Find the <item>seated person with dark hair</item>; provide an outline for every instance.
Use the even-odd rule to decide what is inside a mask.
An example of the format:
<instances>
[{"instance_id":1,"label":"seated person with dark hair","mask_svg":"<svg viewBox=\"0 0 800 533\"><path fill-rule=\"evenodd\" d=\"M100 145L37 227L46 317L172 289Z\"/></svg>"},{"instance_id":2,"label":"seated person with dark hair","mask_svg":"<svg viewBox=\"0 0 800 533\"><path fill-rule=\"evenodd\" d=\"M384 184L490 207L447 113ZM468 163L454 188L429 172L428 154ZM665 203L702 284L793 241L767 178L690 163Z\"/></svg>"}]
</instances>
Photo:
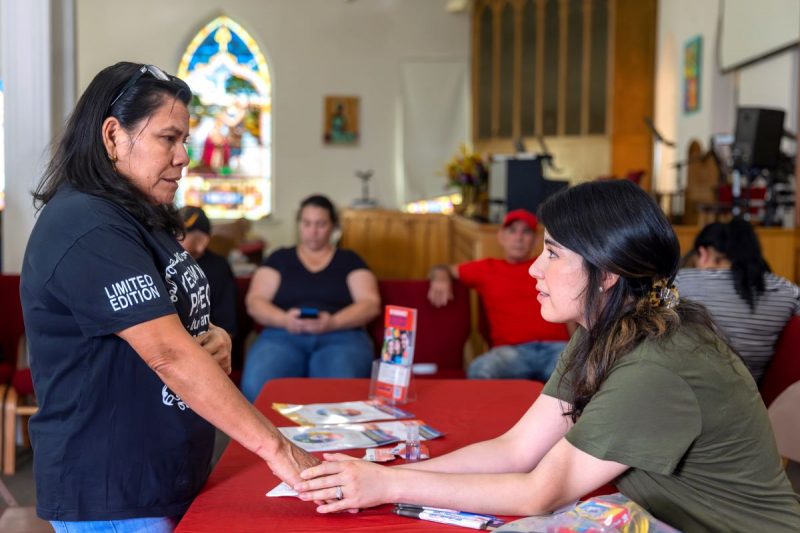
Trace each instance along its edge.
<instances>
[{"instance_id":1,"label":"seated person with dark hair","mask_svg":"<svg viewBox=\"0 0 800 533\"><path fill-rule=\"evenodd\" d=\"M504 251L504 259L487 258L451 266L434 266L430 274L431 282L428 297L434 306L441 307L453 298L451 278L456 278L469 287L475 289L480 296L488 318L492 348L474 360L468 370L468 377L475 379L533 379L545 381L550 377L570 335L566 325L546 322L541 316L537 290L528 273L537 245L537 217L523 208L508 212L496 238Z\"/></svg>"},{"instance_id":2,"label":"seated person with dark hair","mask_svg":"<svg viewBox=\"0 0 800 533\"><path fill-rule=\"evenodd\" d=\"M737 218L728 223L713 223L704 227L696 238L691 254L695 268L682 268L674 279L682 296L705 305L718 327L744 361L756 381L760 381L774 353L779 335L792 316L800 315L800 288L789 281L772 273L763 256L757 235L749 222Z\"/></svg>"},{"instance_id":3,"label":"seated person with dark hair","mask_svg":"<svg viewBox=\"0 0 800 533\"><path fill-rule=\"evenodd\" d=\"M236 287L234 275L228 261L223 257L209 250L211 227L209 219L201 208L192 206L184 206L180 211L186 232L184 237L180 242L182 246L195 260L206 275L209 281L211 306L210 319L213 324L226 330L231 337L235 337L237 328L236 317Z\"/></svg>"},{"instance_id":4,"label":"seated person with dark hair","mask_svg":"<svg viewBox=\"0 0 800 533\"><path fill-rule=\"evenodd\" d=\"M248 352L242 377L242 393L253 402L266 381L281 377L369 377L374 357L372 343L363 326L380 313L380 299L376 278L362 259L353 251L337 248L331 241L332 233L338 225L338 218L332 202L326 196L314 195L302 201L297 217L299 242L295 247L278 249L269 256L253 276L246 299L247 309L253 320L265 328Z\"/></svg>"}]
</instances>

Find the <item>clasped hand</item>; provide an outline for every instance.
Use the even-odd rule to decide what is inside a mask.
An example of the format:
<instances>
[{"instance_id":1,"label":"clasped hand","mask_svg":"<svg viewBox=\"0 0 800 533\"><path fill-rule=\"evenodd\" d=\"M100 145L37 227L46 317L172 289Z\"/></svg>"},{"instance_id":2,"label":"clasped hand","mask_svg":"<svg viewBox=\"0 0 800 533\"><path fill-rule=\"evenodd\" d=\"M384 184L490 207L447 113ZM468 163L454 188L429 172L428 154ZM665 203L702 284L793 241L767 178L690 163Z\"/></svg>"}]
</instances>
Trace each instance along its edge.
<instances>
[{"instance_id":1,"label":"clasped hand","mask_svg":"<svg viewBox=\"0 0 800 533\"><path fill-rule=\"evenodd\" d=\"M320 334L328 332L332 330L332 315L325 311L320 311L318 318L300 318L300 309L294 308L287 311L287 321L286 328L289 333L296 334L306 333L309 334Z\"/></svg>"},{"instance_id":2,"label":"clasped hand","mask_svg":"<svg viewBox=\"0 0 800 533\"><path fill-rule=\"evenodd\" d=\"M216 361L226 374L230 374L232 369L231 357L232 343L231 339L227 332L222 328L210 324L208 332L198 335L195 339Z\"/></svg>"},{"instance_id":3,"label":"clasped hand","mask_svg":"<svg viewBox=\"0 0 800 533\"><path fill-rule=\"evenodd\" d=\"M358 509L370 507L391 501L387 479L391 470L367 461L356 459L348 455L337 453L332 454L326 453L322 455L325 461L300 473L300 477L305 480L293 486L302 500L318 502L317 512L324 513L338 512L347 510L353 512ZM337 487L341 487L341 499L337 499Z\"/></svg>"}]
</instances>

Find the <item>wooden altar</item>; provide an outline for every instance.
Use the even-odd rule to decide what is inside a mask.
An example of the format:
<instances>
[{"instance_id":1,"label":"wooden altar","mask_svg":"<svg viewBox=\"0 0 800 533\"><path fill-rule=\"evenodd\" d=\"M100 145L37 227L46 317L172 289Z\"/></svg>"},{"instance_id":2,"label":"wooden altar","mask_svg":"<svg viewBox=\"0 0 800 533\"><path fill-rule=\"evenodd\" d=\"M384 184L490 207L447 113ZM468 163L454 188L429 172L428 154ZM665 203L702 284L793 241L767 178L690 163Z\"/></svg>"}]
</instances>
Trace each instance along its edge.
<instances>
[{"instance_id":1,"label":"wooden altar","mask_svg":"<svg viewBox=\"0 0 800 533\"><path fill-rule=\"evenodd\" d=\"M462 217L437 214L415 214L376 209L360 210L351 209L343 211L341 245L359 253L370 266L379 279L418 279L425 278L431 266L438 264L452 264L485 257L502 257L502 251L496 239L499 225L479 223ZM800 279L800 229L788 229L756 227L764 255L775 273L797 283ZM690 250L695 237L700 230L698 225L686 226L674 226L683 254Z\"/></svg>"}]
</instances>

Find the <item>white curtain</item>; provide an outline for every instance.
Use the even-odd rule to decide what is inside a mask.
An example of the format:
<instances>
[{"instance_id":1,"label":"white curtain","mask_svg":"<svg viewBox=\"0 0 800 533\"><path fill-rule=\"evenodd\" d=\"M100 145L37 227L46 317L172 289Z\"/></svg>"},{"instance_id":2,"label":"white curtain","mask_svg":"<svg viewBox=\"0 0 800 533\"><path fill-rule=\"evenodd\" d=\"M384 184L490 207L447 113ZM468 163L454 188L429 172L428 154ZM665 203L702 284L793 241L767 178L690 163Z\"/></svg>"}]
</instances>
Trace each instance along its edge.
<instances>
[{"instance_id":1,"label":"white curtain","mask_svg":"<svg viewBox=\"0 0 800 533\"><path fill-rule=\"evenodd\" d=\"M401 95L398 140L397 197L400 204L437 196L443 194L446 178L441 174L447 161L457 150L461 142L469 141L469 70L467 60L446 60L409 61L401 63Z\"/></svg>"}]
</instances>

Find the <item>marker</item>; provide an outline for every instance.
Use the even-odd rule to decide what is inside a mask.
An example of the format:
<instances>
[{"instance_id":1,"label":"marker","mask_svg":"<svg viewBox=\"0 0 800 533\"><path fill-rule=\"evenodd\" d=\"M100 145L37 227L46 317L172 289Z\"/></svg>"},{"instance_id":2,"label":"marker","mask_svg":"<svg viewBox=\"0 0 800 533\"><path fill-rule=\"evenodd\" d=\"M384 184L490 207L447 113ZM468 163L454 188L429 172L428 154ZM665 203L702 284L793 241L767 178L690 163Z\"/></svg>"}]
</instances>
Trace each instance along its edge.
<instances>
[{"instance_id":1,"label":"marker","mask_svg":"<svg viewBox=\"0 0 800 533\"><path fill-rule=\"evenodd\" d=\"M426 506L422 506L414 504L398 503L394 506L400 509L404 509L422 511L420 510L436 511L446 513L457 513L466 516L476 517L491 521L503 522L493 515L474 513L467 512L450 509L441 508Z\"/></svg>"},{"instance_id":2,"label":"marker","mask_svg":"<svg viewBox=\"0 0 800 533\"><path fill-rule=\"evenodd\" d=\"M396 507L394 513L400 516L415 518L423 520L452 525L479 530L484 530L502 525L502 521L495 518L483 515L476 515L452 510L413 508L407 507Z\"/></svg>"}]
</instances>

